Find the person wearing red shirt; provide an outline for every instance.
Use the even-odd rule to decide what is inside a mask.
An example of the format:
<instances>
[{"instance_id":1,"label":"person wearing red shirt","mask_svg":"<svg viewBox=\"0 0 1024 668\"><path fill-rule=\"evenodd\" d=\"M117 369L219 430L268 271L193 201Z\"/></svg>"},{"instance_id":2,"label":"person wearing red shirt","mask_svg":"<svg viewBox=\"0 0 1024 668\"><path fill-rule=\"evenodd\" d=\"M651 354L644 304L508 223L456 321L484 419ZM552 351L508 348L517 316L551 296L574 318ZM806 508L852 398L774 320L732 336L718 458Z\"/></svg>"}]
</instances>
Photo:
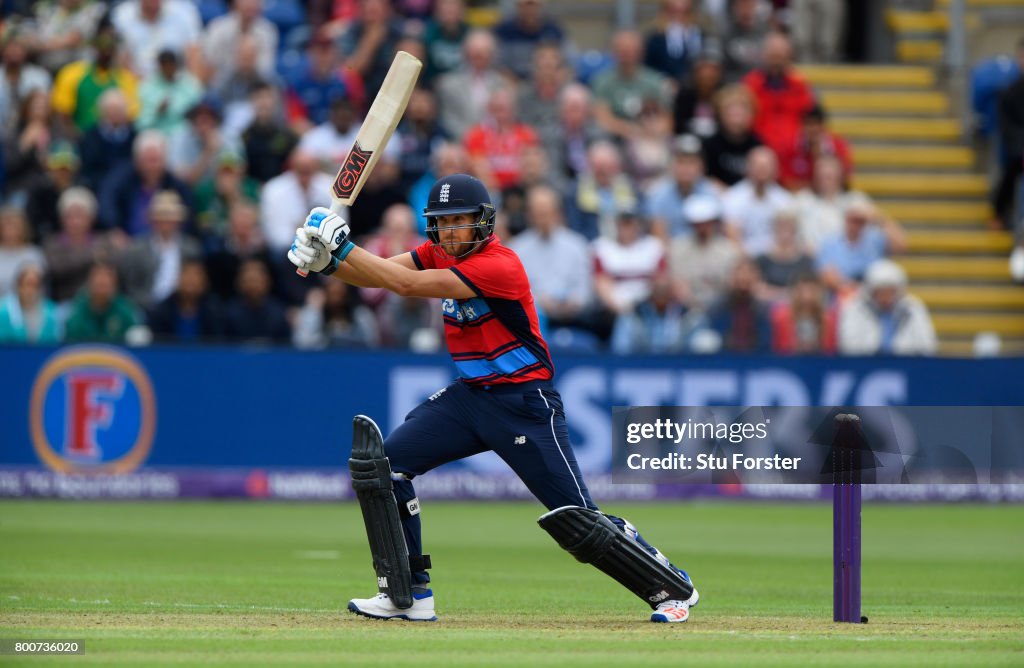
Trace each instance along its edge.
<instances>
[{"instance_id":1,"label":"person wearing red shirt","mask_svg":"<svg viewBox=\"0 0 1024 668\"><path fill-rule=\"evenodd\" d=\"M488 186L502 191L519 184L521 175L521 155L524 148L538 145L538 138L532 127L518 122L515 95L507 90L500 90L494 93L488 104L489 119L470 128L464 138L464 144L474 166L474 170Z\"/></svg>"},{"instance_id":2,"label":"person wearing red shirt","mask_svg":"<svg viewBox=\"0 0 1024 668\"><path fill-rule=\"evenodd\" d=\"M316 207L298 231L288 257L300 270L321 272L361 287L382 287L406 297L441 298L447 345L460 378L416 407L385 440L371 418L356 416L350 468L373 552L379 592L374 598L350 600L348 610L372 618L435 621L433 594L429 586L429 556L422 554L420 507L411 479L438 466L489 450L496 452L521 478L529 490L550 510L538 522L566 549L616 579L653 608L652 622L685 622L699 597L688 577L623 519L601 513L589 495L573 453L561 397L552 384L554 365L540 330L529 280L520 258L494 234L495 209L484 183L466 174L443 176L431 189L426 210L428 243L386 260L352 244L348 222L326 209ZM599 539L586 547L573 538L580 529Z\"/></svg>"},{"instance_id":3,"label":"person wearing red shirt","mask_svg":"<svg viewBox=\"0 0 1024 668\"><path fill-rule=\"evenodd\" d=\"M852 154L846 140L828 130L825 110L820 105L816 105L804 114L802 130L788 147L779 157L780 169L780 181L788 190L797 191L810 185L817 159L826 156L834 157L843 165L843 182L848 182L853 172Z\"/></svg>"},{"instance_id":4,"label":"person wearing red shirt","mask_svg":"<svg viewBox=\"0 0 1024 668\"><path fill-rule=\"evenodd\" d=\"M791 66L792 49L789 39L781 33L773 33L766 38L763 46L761 67L745 76L742 82L752 91L757 103L757 112L754 124L755 133L778 154L785 152L799 134L803 117L815 104L813 91L804 79Z\"/></svg>"}]
</instances>

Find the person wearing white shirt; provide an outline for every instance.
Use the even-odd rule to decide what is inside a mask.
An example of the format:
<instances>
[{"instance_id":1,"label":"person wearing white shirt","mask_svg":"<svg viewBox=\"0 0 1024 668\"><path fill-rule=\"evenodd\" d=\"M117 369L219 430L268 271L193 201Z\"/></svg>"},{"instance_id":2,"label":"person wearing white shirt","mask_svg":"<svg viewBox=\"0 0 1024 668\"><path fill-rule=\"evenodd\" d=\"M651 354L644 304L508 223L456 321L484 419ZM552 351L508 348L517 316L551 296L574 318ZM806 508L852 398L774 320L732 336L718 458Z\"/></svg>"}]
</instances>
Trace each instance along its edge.
<instances>
[{"instance_id":1,"label":"person wearing white shirt","mask_svg":"<svg viewBox=\"0 0 1024 668\"><path fill-rule=\"evenodd\" d=\"M231 12L212 20L205 29L202 42L202 50L206 65L213 69L215 78L227 78L235 68L235 55L243 37L248 37L258 44L257 55L257 70L264 79L272 79L275 74L275 58L277 53L279 37L277 27L262 16L263 0L234 0Z\"/></svg>"},{"instance_id":2,"label":"person wearing white shirt","mask_svg":"<svg viewBox=\"0 0 1024 668\"><path fill-rule=\"evenodd\" d=\"M317 125L302 136L299 145L300 149L315 156L321 162L321 168L329 172L336 172L353 145L361 125L356 116L350 100L338 97L332 101L327 122ZM389 140L381 157L396 161L400 158L399 142Z\"/></svg>"},{"instance_id":3,"label":"person wearing white shirt","mask_svg":"<svg viewBox=\"0 0 1024 668\"><path fill-rule=\"evenodd\" d=\"M592 300L593 262L590 247L583 236L567 228L563 217L561 197L554 189L546 186L535 186L527 193L527 216L530 227L506 244L518 254L525 268L535 300L552 326L566 326L581 325L580 321Z\"/></svg>"},{"instance_id":4,"label":"person wearing white shirt","mask_svg":"<svg viewBox=\"0 0 1024 668\"><path fill-rule=\"evenodd\" d=\"M722 199L725 221L729 235L739 241L748 256L755 257L769 251L774 243L773 222L778 211L793 206L793 197L777 183L778 164L775 153L767 147L760 147L751 151L747 158L747 177L727 190Z\"/></svg>"},{"instance_id":5,"label":"person wearing white shirt","mask_svg":"<svg viewBox=\"0 0 1024 668\"><path fill-rule=\"evenodd\" d=\"M316 156L298 147L289 157L289 169L280 175L267 181L261 192L261 226L268 246L272 252L285 252L291 245L297 228L302 225L310 208L322 206L329 197L333 178L320 170Z\"/></svg>"},{"instance_id":6,"label":"person wearing white shirt","mask_svg":"<svg viewBox=\"0 0 1024 668\"><path fill-rule=\"evenodd\" d=\"M164 50L171 50L184 56L187 63L193 62L198 52L198 43L201 33L201 20L196 5L186 0L130 0L117 6L112 13L112 22L121 37L123 46L131 58L131 69L144 79L157 68L157 55Z\"/></svg>"}]
</instances>

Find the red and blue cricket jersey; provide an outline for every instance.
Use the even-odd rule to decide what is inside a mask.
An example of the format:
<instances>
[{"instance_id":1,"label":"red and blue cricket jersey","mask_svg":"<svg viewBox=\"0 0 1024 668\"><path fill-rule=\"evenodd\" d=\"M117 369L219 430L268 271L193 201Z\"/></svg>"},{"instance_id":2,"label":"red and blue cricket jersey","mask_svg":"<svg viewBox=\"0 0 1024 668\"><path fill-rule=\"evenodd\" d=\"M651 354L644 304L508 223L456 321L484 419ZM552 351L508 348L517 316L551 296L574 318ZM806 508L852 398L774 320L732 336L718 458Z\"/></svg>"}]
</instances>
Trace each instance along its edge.
<instances>
[{"instance_id":1,"label":"red and blue cricket jersey","mask_svg":"<svg viewBox=\"0 0 1024 668\"><path fill-rule=\"evenodd\" d=\"M525 269L515 252L502 245L498 237L492 236L475 252L464 258L453 258L428 241L411 252L418 269L450 269L477 295L469 299L443 299L442 306L447 345L461 379L470 385L495 385L552 379L554 369L547 346L541 335L533 299Z\"/></svg>"}]
</instances>

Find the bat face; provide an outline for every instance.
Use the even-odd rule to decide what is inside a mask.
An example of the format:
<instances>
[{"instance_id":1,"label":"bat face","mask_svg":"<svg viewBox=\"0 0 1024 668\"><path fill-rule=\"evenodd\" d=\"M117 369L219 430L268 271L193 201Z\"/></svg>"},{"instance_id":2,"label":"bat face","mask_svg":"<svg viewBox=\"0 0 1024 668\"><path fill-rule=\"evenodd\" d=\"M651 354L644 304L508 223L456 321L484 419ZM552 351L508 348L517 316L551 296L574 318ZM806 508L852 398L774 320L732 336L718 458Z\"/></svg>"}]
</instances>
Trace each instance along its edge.
<instances>
[{"instance_id":1,"label":"bat face","mask_svg":"<svg viewBox=\"0 0 1024 668\"><path fill-rule=\"evenodd\" d=\"M357 140L353 147L347 156L337 175L332 188L333 197L340 200L348 200L353 199L353 193L373 155L373 151L365 150L360 146Z\"/></svg>"},{"instance_id":2,"label":"bat face","mask_svg":"<svg viewBox=\"0 0 1024 668\"><path fill-rule=\"evenodd\" d=\"M418 59L401 50L396 55L388 72L360 128L352 148L344 160L334 181L331 195L336 204L350 205L358 195L361 188L376 163L404 113L422 66Z\"/></svg>"}]
</instances>

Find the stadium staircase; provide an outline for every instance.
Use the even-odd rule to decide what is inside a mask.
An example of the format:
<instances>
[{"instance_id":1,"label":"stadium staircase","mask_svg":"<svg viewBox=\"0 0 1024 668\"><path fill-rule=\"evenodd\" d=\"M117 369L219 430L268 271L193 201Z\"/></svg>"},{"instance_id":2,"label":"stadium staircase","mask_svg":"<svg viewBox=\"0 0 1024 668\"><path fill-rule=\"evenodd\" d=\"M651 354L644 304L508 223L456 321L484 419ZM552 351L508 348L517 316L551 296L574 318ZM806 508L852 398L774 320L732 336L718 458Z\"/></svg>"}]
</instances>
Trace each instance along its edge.
<instances>
[{"instance_id":1,"label":"stadium staircase","mask_svg":"<svg viewBox=\"0 0 1024 668\"><path fill-rule=\"evenodd\" d=\"M902 66L805 66L800 69L814 85L830 113L832 128L852 143L856 167L853 186L870 194L880 206L902 224L908 235L908 252L897 259L910 276L911 290L929 306L940 341L940 352L949 355L971 355L976 334L993 331L1003 340L1002 354L1024 353L1024 288L1011 283L1007 259L1013 244L1011 233L990 230L989 179L984 170L984 156L978 155L956 113L954 103L939 77L948 22L947 0L936 0L933 11L888 11L887 22L896 37L895 51ZM1021 8L1021 0L968 0L967 29L979 26L981 19L976 10L1002 7Z\"/></svg>"}]
</instances>

